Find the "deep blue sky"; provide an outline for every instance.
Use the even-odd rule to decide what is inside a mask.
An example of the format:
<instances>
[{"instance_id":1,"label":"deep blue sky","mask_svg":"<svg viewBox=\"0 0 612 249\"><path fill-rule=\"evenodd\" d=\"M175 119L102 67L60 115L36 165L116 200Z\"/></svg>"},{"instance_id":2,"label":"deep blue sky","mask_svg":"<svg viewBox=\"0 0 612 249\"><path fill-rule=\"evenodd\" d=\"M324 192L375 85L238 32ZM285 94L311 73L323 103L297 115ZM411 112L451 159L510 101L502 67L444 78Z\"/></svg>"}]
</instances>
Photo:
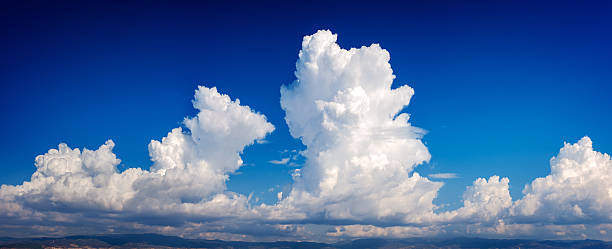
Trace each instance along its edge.
<instances>
[{"instance_id":1,"label":"deep blue sky","mask_svg":"<svg viewBox=\"0 0 612 249\"><path fill-rule=\"evenodd\" d=\"M195 114L190 101L197 85L216 86L225 93L267 116L277 129L268 139L270 143L248 147L243 158L248 165L230 178L229 189L247 194L253 192L270 203L276 194L266 192L269 187L290 185L289 167L270 164L268 160L283 158L279 151L301 148L300 142L290 137L279 102L281 85L291 83L302 37L325 28L339 34L339 44L345 48L379 43L391 53L391 64L397 77L394 86L408 83L416 92L407 110L413 125L429 130L424 139L432 155L431 163L416 168L419 173L457 173L461 178L446 180L437 203L458 207L462 191L476 178L495 174L509 177L512 197L519 198L524 184L549 172L548 160L557 153L564 141L575 142L584 135L591 136L597 151L612 153L611 111L612 71L612 1L580 1L570 2L510 1L506 3L422 1L396 3L372 1L287 3L254 1L250 3L218 1L199 2L15 1L2 1L0 8L0 47L1 117L0 128L4 135L0 143L0 184L20 184L35 171L34 158L64 141L72 147L96 148L110 138L116 142L115 152L122 161L121 167L149 167L148 141L162 138L186 116Z\"/></svg>"}]
</instances>

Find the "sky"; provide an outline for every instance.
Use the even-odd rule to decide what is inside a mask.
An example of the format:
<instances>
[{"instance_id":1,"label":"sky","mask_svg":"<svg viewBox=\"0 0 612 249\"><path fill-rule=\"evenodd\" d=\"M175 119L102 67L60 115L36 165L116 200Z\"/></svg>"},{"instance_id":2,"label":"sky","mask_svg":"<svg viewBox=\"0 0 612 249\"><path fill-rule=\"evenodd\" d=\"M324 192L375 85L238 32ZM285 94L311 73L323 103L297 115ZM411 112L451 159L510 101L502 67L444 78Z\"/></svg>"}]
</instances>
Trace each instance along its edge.
<instances>
[{"instance_id":1,"label":"sky","mask_svg":"<svg viewBox=\"0 0 612 249\"><path fill-rule=\"evenodd\" d=\"M0 68L2 128L0 175L0 233L12 236L61 235L84 233L153 232L191 237L250 240L333 240L366 237L454 236L612 239L612 164L608 155L612 150L611 113L612 6L606 1L515 1L511 3L430 1L372 2L367 1L290 3L276 2L146 2L4 1L0 14L2 31ZM91 225L86 231L78 228L82 223Z\"/></svg>"}]
</instances>

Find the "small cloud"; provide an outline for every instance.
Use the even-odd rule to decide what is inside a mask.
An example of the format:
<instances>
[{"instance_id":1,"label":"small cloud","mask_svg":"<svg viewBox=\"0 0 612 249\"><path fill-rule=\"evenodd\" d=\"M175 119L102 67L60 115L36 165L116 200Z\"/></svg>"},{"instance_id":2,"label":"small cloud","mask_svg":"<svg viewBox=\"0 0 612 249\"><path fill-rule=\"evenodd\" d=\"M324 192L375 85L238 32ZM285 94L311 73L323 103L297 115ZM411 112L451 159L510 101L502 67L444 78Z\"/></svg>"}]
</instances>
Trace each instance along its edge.
<instances>
[{"instance_id":1,"label":"small cloud","mask_svg":"<svg viewBox=\"0 0 612 249\"><path fill-rule=\"evenodd\" d=\"M256 140L256 143L259 144L266 144L271 143L267 140L263 139L260 139Z\"/></svg>"},{"instance_id":2,"label":"small cloud","mask_svg":"<svg viewBox=\"0 0 612 249\"><path fill-rule=\"evenodd\" d=\"M270 163L280 165L284 165L288 163L290 159L291 158L284 158L280 160L273 160L267 161Z\"/></svg>"},{"instance_id":3,"label":"small cloud","mask_svg":"<svg viewBox=\"0 0 612 249\"><path fill-rule=\"evenodd\" d=\"M451 179L458 178L458 175L455 173L438 173L434 174L429 174L428 177L436 179Z\"/></svg>"},{"instance_id":4,"label":"small cloud","mask_svg":"<svg viewBox=\"0 0 612 249\"><path fill-rule=\"evenodd\" d=\"M297 169L293 170L291 174L293 178L294 177L300 177L301 175L301 169Z\"/></svg>"}]
</instances>

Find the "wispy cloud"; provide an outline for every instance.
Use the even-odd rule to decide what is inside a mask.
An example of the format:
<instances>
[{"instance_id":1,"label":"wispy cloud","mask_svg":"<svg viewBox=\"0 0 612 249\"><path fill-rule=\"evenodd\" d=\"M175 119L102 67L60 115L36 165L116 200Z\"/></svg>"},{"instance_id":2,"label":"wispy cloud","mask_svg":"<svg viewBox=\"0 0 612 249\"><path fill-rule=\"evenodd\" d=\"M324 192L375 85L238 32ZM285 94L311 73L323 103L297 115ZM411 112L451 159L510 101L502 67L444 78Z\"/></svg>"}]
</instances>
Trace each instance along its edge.
<instances>
[{"instance_id":1,"label":"wispy cloud","mask_svg":"<svg viewBox=\"0 0 612 249\"><path fill-rule=\"evenodd\" d=\"M289 157L287 158L283 158L279 160L273 160L267 161L270 163L280 165L284 165L288 163L290 159Z\"/></svg>"},{"instance_id":2,"label":"wispy cloud","mask_svg":"<svg viewBox=\"0 0 612 249\"><path fill-rule=\"evenodd\" d=\"M433 174L429 174L428 177L435 179L451 179L458 178L458 175L455 173L437 173Z\"/></svg>"}]
</instances>

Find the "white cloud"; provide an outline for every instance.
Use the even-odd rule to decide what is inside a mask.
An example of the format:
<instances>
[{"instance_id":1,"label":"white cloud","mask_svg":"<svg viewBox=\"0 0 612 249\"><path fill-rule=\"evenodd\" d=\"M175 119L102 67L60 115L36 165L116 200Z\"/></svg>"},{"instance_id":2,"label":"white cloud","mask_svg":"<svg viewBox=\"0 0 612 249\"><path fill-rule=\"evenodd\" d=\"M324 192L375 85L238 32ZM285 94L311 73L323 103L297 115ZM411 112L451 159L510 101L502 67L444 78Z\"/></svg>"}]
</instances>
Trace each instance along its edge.
<instances>
[{"instance_id":1,"label":"white cloud","mask_svg":"<svg viewBox=\"0 0 612 249\"><path fill-rule=\"evenodd\" d=\"M451 179L458 178L458 175L455 173L436 173L432 174L429 174L428 177L435 179Z\"/></svg>"},{"instance_id":2,"label":"white cloud","mask_svg":"<svg viewBox=\"0 0 612 249\"><path fill-rule=\"evenodd\" d=\"M283 158L279 160L271 160L267 162L274 164L283 165L284 165L288 163L290 159L288 156L287 158Z\"/></svg>"},{"instance_id":3,"label":"white cloud","mask_svg":"<svg viewBox=\"0 0 612 249\"><path fill-rule=\"evenodd\" d=\"M307 217L323 217L327 219L337 219L395 221L419 222L431 216L435 207L432 201L442 183L433 182L413 172L415 166L430 159L430 154L420 139L424 131L409 124L409 114L398 112L409 103L414 91L407 86L391 89L394 76L389 63L389 53L377 44L357 49L344 50L336 42L337 36L329 31L320 31L313 35L304 37L296 68L296 80L292 85L281 88L281 106L286 112L286 120L293 137L300 138L307 149L303 153L307 160L295 182L292 190L279 206L293 214L297 212Z\"/></svg>"},{"instance_id":4,"label":"white cloud","mask_svg":"<svg viewBox=\"0 0 612 249\"><path fill-rule=\"evenodd\" d=\"M460 221L463 222L474 223L488 221L497 221L512 204L512 199L509 192L509 178L501 178L498 176L491 176L488 180L484 178L479 178L474 181L472 185L467 187L463 195L464 206L457 210L441 214L447 221L456 222Z\"/></svg>"},{"instance_id":5,"label":"white cloud","mask_svg":"<svg viewBox=\"0 0 612 249\"><path fill-rule=\"evenodd\" d=\"M608 239L607 234L612 222L612 163L610 156L593 150L592 141L588 136L573 144L566 143L560 151L558 155L550 160L551 172L548 176L536 179L524 188L522 198L513 202L509 194L509 179L493 176L488 180L481 178L477 179L472 186L468 187L464 194L464 206L460 209L439 214L439 221L451 223L464 223L468 233L490 236L494 235L545 238L571 238L580 239L585 236L591 238Z\"/></svg>"},{"instance_id":6,"label":"white cloud","mask_svg":"<svg viewBox=\"0 0 612 249\"><path fill-rule=\"evenodd\" d=\"M31 220L42 219L55 219L63 213L67 215L76 214L63 219L67 221L77 219L80 212L99 212L100 219L113 217L149 215L156 216L172 215L179 220L184 215L205 217L210 216L234 216L248 214L246 197L226 191L225 183L229 175L241 166L242 162L240 155L244 147L272 132L274 128L263 115L253 112L248 106L241 106L239 100L233 101L226 95L219 94L215 88L199 87L195 94L194 107L200 111L196 117L185 119L184 123L190 133L186 133L180 128L174 129L161 141L150 141L149 150L153 164L150 171L137 168L131 168L119 173L116 166L121 162L112 151L114 143L110 140L96 150L72 149L65 144L60 144L58 149L51 149L46 154L36 157L36 171L29 180L18 186L4 185L0 188L0 217Z\"/></svg>"},{"instance_id":7,"label":"white cloud","mask_svg":"<svg viewBox=\"0 0 612 249\"><path fill-rule=\"evenodd\" d=\"M260 139L256 140L256 143L259 144L266 144L271 143L267 140L263 139Z\"/></svg>"},{"instance_id":8,"label":"white cloud","mask_svg":"<svg viewBox=\"0 0 612 249\"><path fill-rule=\"evenodd\" d=\"M609 155L594 151L591 139L587 136L574 144L566 143L557 156L550 159L551 172L548 176L536 179L523 190L524 197L516 202L512 209L512 214L517 216L518 221L565 223L599 223L612 222L612 161Z\"/></svg>"}]
</instances>

